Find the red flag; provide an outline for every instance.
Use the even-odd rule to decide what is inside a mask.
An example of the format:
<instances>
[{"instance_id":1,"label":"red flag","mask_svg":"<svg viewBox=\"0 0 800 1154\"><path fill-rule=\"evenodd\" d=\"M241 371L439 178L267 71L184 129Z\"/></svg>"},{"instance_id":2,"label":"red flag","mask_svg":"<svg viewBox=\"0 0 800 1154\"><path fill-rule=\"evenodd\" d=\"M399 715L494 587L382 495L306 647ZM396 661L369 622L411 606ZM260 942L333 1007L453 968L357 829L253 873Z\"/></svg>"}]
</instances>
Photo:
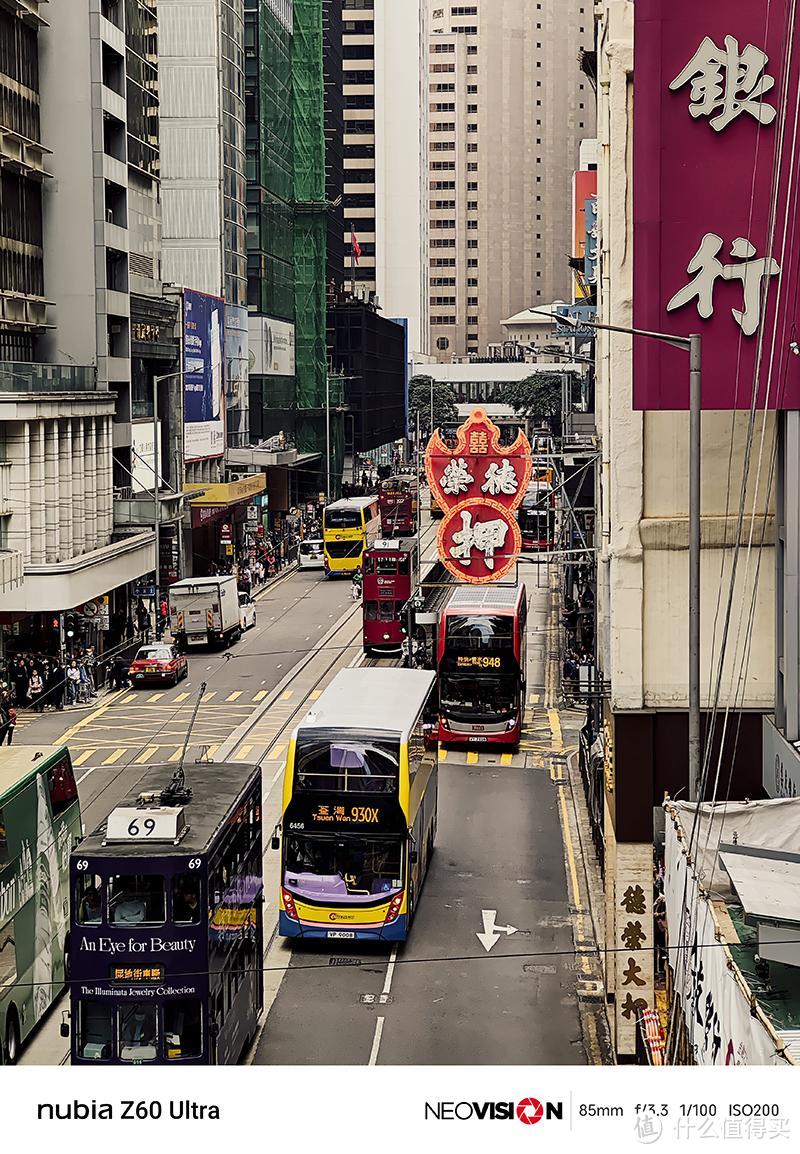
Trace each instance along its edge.
<instances>
[{"instance_id":1,"label":"red flag","mask_svg":"<svg viewBox=\"0 0 800 1154\"><path fill-rule=\"evenodd\" d=\"M353 258L356 264L358 264L361 256L361 248L357 237L353 229L353 226L351 222L351 242Z\"/></svg>"}]
</instances>

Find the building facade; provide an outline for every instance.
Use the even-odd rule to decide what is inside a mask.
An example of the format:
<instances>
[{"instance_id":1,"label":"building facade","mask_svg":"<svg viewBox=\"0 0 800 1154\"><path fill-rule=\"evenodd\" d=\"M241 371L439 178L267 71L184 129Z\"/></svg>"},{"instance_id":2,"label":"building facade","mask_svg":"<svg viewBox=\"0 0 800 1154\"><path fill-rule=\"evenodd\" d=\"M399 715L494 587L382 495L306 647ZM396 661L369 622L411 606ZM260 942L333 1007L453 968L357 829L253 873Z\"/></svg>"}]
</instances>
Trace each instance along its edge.
<instances>
[{"instance_id":1,"label":"building facade","mask_svg":"<svg viewBox=\"0 0 800 1154\"><path fill-rule=\"evenodd\" d=\"M427 0L409 0L401 6L389 0L343 0L344 172L345 281L365 295L375 293L384 316L407 319L410 352L427 353L428 326L427 271L425 264L427 179L427 123L423 68L427 39ZM356 235L361 256L354 256L352 232Z\"/></svg>"},{"instance_id":2,"label":"building facade","mask_svg":"<svg viewBox=\"0 0 800 1154\"><path fill-rule=\"evenodd\" d=\"M593 93L579 70L578 50L593 43L592 7L588 0L481 0L457 5L428 0L430 14L427 93L429 190L427 208L429 240L430 349L440 360L482 352L488 344L503 341L502 321L539 302L572 299L571 277L565 259L572 242L571 178L578 165L580 139L594 135L595 115Z\"/></svg>"}]
</instances>

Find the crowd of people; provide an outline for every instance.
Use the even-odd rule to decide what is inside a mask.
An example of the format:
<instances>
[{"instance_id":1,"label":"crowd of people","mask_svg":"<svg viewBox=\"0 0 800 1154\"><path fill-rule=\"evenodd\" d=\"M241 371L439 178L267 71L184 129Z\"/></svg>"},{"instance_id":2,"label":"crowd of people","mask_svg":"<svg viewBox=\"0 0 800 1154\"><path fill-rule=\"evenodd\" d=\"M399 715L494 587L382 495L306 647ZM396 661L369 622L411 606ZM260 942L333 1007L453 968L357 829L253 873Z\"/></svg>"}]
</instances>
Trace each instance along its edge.
<instances>
[{"instance_id":1,"label":"crowd of people","mask_svg":"<svg viewBox=\"0 0 800 1154\"><path fill-rule=\"evenodd\" d=\"M27 709L42 713L46 710L62 710L68 705L88 702L97 695L97 662L93 646L76 649L75 654L63 664L59 657L39 654L19 654L12 660L0 685L0 743L12 744L14 731L20 711Z\"/></svg>"},{"instance_id":2,"label":"crowd of people","mask_svg":"<svg viewBox=\"0 0 800 1154\"><path fill-rule=\"evenodd\" d=\"M577 694L580 686L581 668L594 665L594 637L595 621L594 608L595 604L593 588L587 583L583 584L575 597L566 596L560 620L564 631L564 656L562 669L565 695L569 697Z\"/></svg>"}]
</instances>

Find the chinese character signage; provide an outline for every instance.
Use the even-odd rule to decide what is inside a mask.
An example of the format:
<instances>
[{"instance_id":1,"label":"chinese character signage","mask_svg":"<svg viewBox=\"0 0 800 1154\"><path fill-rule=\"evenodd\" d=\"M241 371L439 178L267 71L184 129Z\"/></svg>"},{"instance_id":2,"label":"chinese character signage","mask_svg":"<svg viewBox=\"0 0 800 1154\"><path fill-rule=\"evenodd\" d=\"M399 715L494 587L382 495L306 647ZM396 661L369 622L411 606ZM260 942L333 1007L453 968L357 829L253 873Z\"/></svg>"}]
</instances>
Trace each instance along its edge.
<instances>
[{"instance_id":1,"label":"chinese character signage","mask_svg":"<svg viewBox=\"0 0 800 1154\"><path fill-rule=\"evenodd\" d=\"M800 232L796 223L798 75L800 71L800 22L790 22L787 2L766 5L747 0L637 0L635 7L634 138L634 327L684 336L699 332L703 339L703 407L707 409L750 409L755 381L758 405L776 409L800 409L800 358L792 355L797 296L800 285ZM688 407L688 359L685 352L641 337L634 341L634 408L676 410Z\"/></svg>"},{"instance_id":2,"label":"chinese character signage","mask_svg":"<svg viewBox=\"0 0 800 1154\"><path fill-rule=\"evenodd\" d=\"M653 880L652 846L644 844L618 844L617 849L617 864L615 890L614 958L616 971L615 984L615 1038L617 1055L635 1055L637 1023L644 1011L654 1008Z\"/></svg>"},{"instance_id":3,"label":"chinese character signage","mask_svg":"<svg viewBox=\"0 0 800 1154\"><path fill-rule=\"evenodd\" d=\"M513 568L521 548L521 535L515 513L527 490L532 468L530 444L522 430L511 448L500 447L500 431L481 408L476 408L459 430L455 450L448 449L437 431L429 442L426 458L426 471L431 491L446 514L437 535L440 560L458 580L471 584L483 584L500 580Z\"/></svg>"}]
</instances>

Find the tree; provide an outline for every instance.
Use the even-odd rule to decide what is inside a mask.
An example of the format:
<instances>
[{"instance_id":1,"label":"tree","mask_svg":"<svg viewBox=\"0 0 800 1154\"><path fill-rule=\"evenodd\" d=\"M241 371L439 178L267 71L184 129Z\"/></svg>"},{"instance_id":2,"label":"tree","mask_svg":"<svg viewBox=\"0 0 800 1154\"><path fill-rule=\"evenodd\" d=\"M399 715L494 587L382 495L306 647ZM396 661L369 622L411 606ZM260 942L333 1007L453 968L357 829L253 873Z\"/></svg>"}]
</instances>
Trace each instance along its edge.
<instances>
[{"instance_id":1,"label":"tree","mask_svg":"<svg viewBox=\"0 0 800 1154\"><path fill-rule=\"evenodd\" d=\"M419 411L421 435L424 441L432 435L431 422L431 376L420 375L411 379L409 387L410 434L415 435L417 414ZM452 388L447 382L433 381L433 429L458 423L458 410Z\"/></svg>"},{"instance_id":2,"label":"tree","mask_svg":"<svg viewBox=\"0 0 800 1154\"><path fill-rule=\"evenodd\" d=\"M546 372L534 374L506 388L502 397L514 410L516 414L529 419L538 425L547 425L555 436L560 435L561 427L563 383L561 374Z\"/></svg>"}]
</instances>

